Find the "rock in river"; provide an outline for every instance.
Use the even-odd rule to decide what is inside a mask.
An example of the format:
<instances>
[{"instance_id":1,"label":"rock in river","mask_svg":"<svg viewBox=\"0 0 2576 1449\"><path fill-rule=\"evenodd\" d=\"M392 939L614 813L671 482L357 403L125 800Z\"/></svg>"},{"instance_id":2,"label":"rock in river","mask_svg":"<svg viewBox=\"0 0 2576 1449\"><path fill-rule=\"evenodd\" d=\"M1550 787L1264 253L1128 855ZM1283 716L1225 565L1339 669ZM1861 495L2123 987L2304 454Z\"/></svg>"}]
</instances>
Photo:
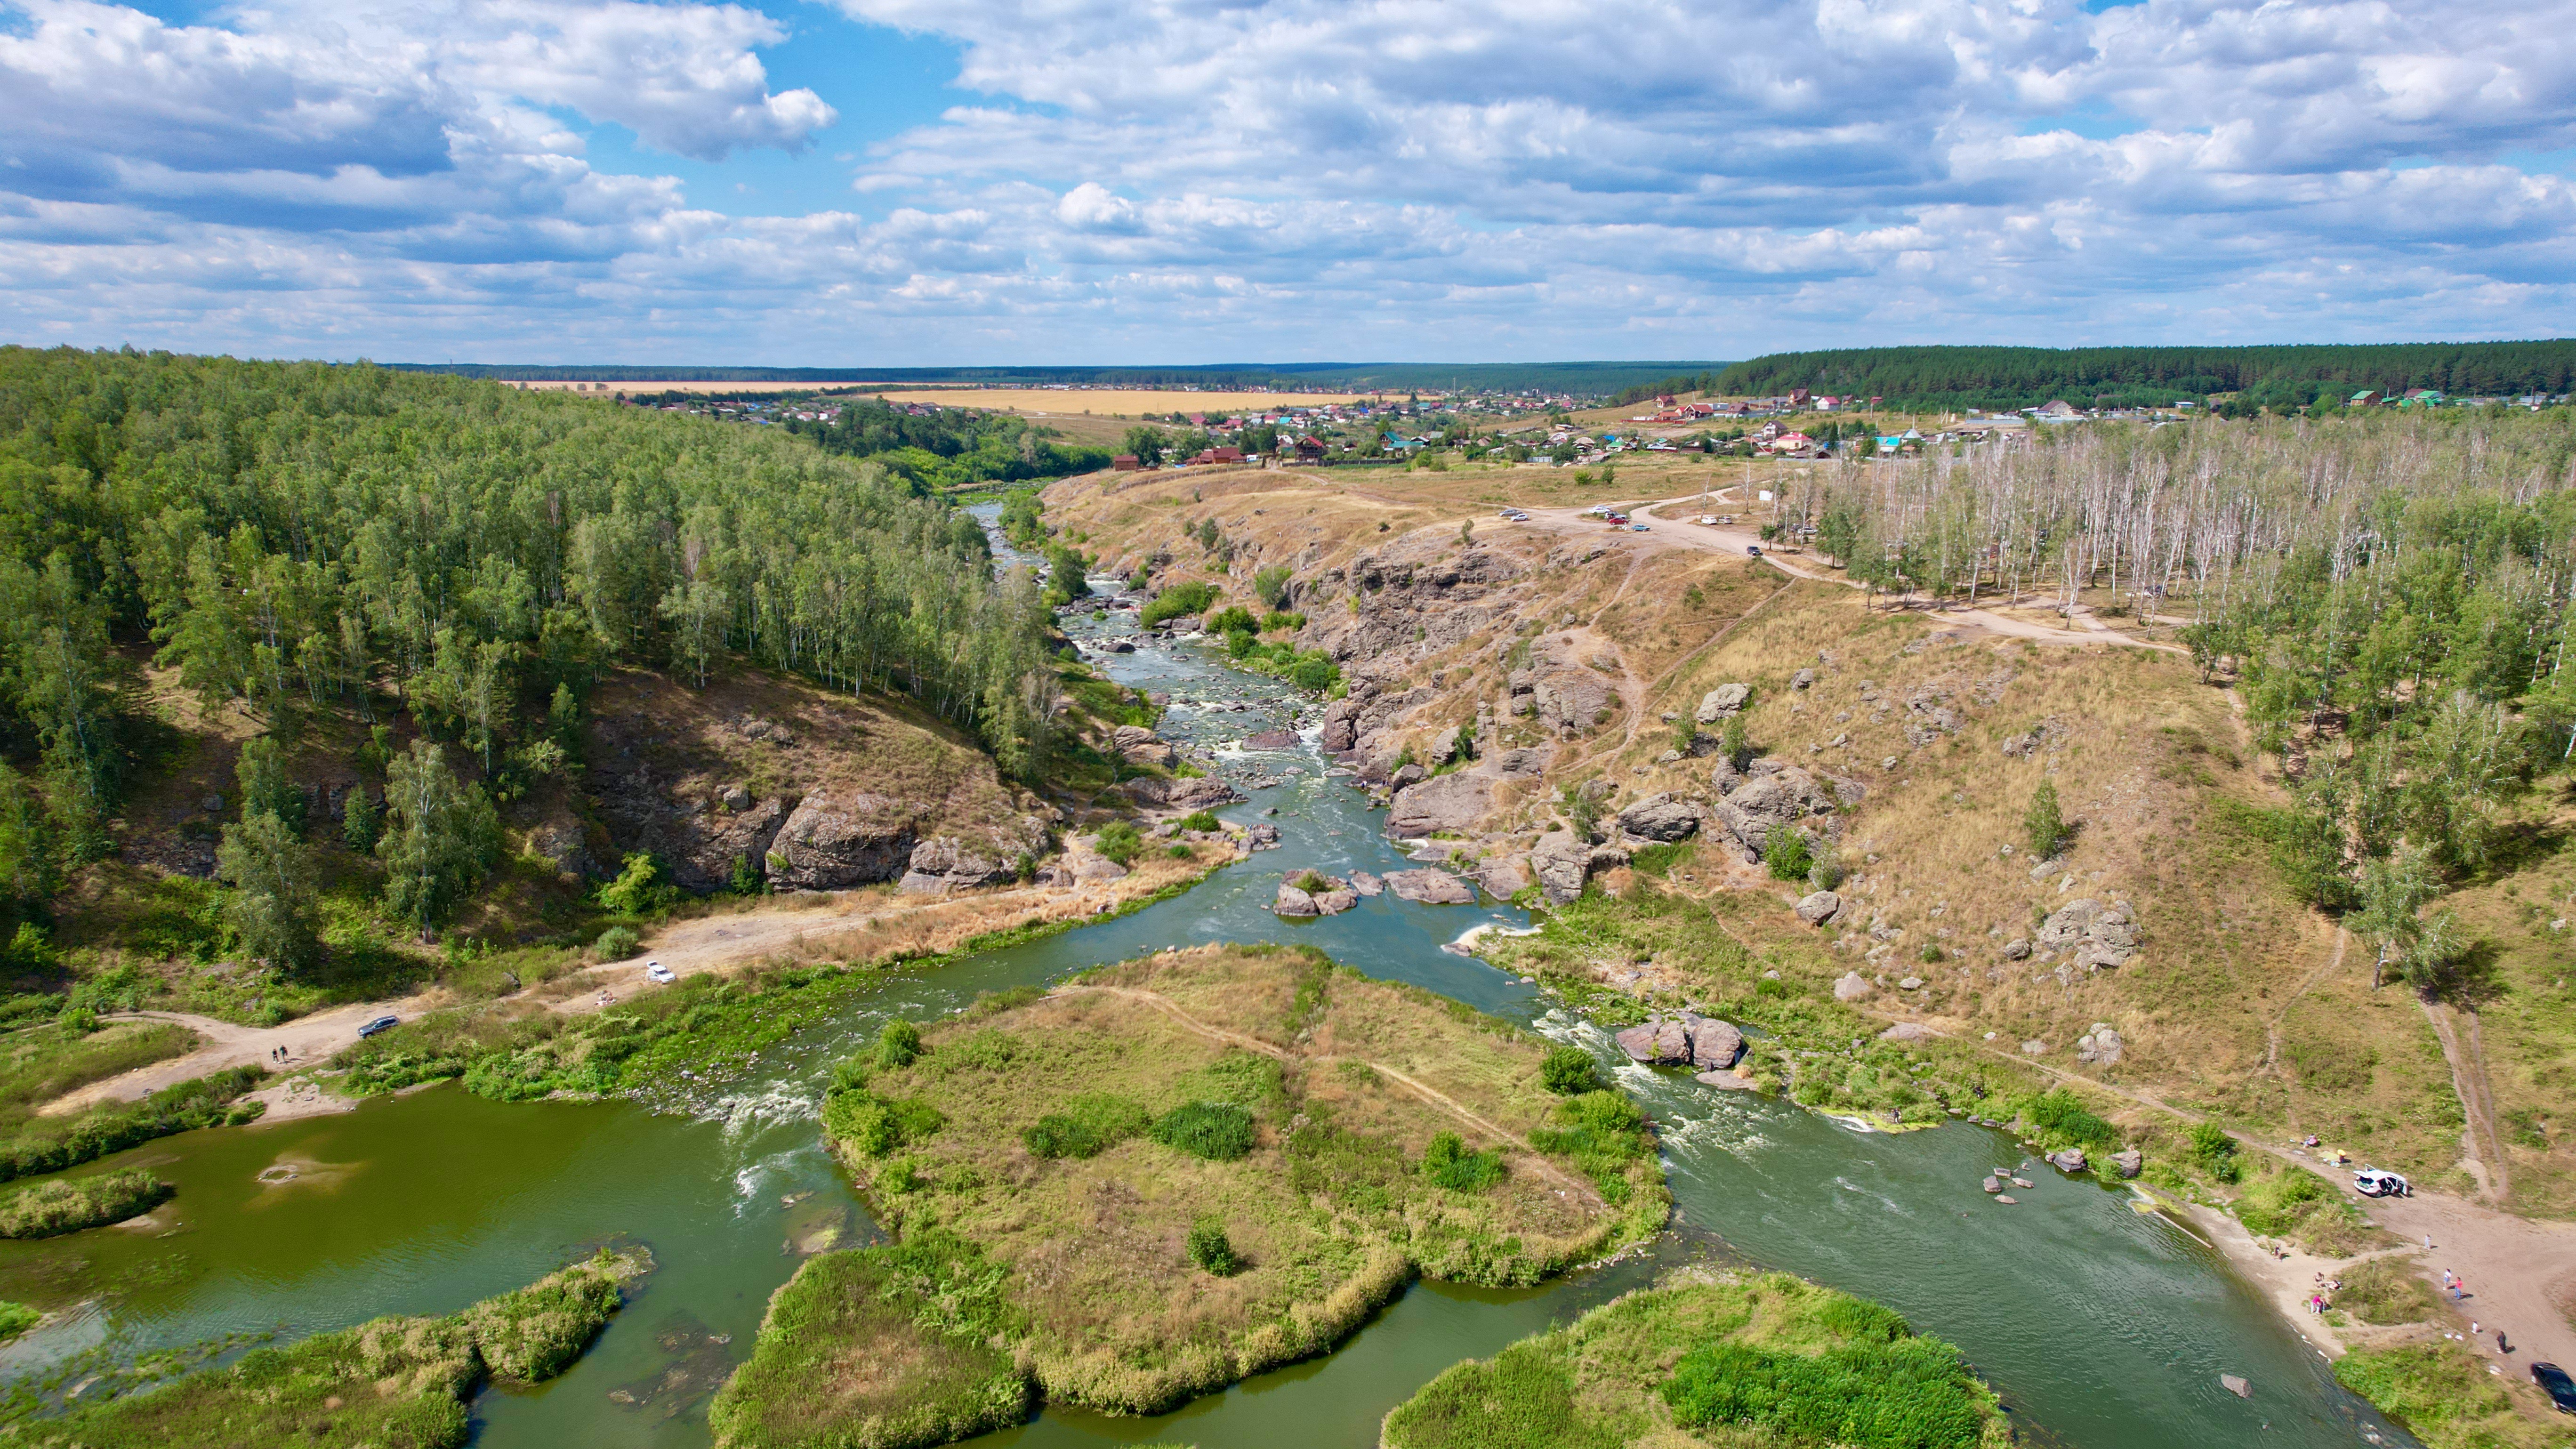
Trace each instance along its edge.
<instances>
[{"instance_id":1,"label":"rock in river","mask_svg":"<svg viewBox=\"0 0 2576 1449\"><path fill-rule=\"evenodd\" d=\"M1379 877L1369 872L1355 870L1350 877L1351 888L1360 896L1369 897L1379 896L1386 884Z\"/></svg>"},{"instance_id":2,"label":"rock in river","mask_svg":"<svg viewBox=\"0 0 2576 1449\"><path fill-rule=\"evenodd\" d=\"M1316 899L1304 890L1284 882L1278 887L1272 908L1279 915L1291 917L1310 917L1320 914Z\"/></svg>"},{"instance_id":3,"label":"rock in river","mask_svg":"<svg viewBox=\"0 0 2576 1449\"><path fill-rule=\"evenodd\" d=\"M2081 1148L2071 1147L2047 1154L2046 1161L2063 1172L2072 1173L2086 1171L2090 1163Z\"/></svg>"},{"instance_id":4,"label":"rock in river","mask_svg":"<svg viewBox=\"0 0 2576 1449\"><path fill-rule=\"evenodd\" d=\"M1632 1060L1655 1065L1687 1065L1704 1072L1722 1071L1732 1066L1743 1051L1743 1034L1730 1023L1686 1012L1674 1017L1652 1016L1646 1022L1615 1034L1615 1041Z\"/></svg>"},{"instance_id":5,"label":"rock in river","mask_svg":"<svg viewBox=\"0 0 2576 1449\"><path fill-rule=\"evenodd\" d=\"M1251 750L1274 751L1295 749L1299 742L1298 736L1294 731L1286 729L1273 729L1251 735L1243 741L1243 748Z\"/></svg>"},{"instance_id":6,"label":"rock in river","mask_svg":"<svg viewBox=\"0 0 2576 1449\"><path fill-rule=\"evenodd\" d=\"M1383 878L1385 886L1401 899L1430 904L1473 904L1476 898L1473 888L1449 872L1433 869L1416 869L1390 872Z\"/></svg>"}]
</instances>

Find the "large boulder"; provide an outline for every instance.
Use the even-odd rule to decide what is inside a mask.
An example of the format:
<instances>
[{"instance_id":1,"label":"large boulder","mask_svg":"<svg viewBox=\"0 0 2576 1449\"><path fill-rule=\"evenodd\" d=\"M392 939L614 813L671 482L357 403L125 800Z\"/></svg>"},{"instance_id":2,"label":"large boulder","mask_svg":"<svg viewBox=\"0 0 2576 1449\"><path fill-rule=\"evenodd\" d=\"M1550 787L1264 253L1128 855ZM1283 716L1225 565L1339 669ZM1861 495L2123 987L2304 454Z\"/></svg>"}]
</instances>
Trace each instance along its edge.
<instances>
[{"instance_id":1,"label":"large boulder","mask_svg":"<svg viewBox=\"0 0 2576 1449\"><path fill-rule=\"evenodd\" d=\"M1833 990L1837 1001L1850 1001L1869 996L1873 990L1871 983L1856 972L1850 972L1835 982Z\"/></svg>"},{"instance_id":2,"label":"large boulder","mask_svg":"<svg viewBox=\"0 0 2576 1449\"><path fill-rule=\"evenodd\" d=\"M1528 854L1528 864L1550 904L1562 906L1580 897L1587 875L1591 845L1570 831L1558 830L1543 834Z\"/></svg>"},{"instance_id":3,"label":"large boulder","mask_svg":"<svg viewBox=\"0 0 2576 1449\"><path fill-rule=\"evenodd\" d=\"M1249 750L1272 751L1293 750L1299 742L1297 734L1290 729L1274 729L1256 733L1245 738L1242 747Z\"/></svg>"},{"instance_id":4,"label":"large boulder","mask_svg":"<svg viewBox=\"0 0 2576 1449\"><path fill-rule=\"evenodd\" d=\"M1337 885L1332 888L1311 894L1316 910L1323 915L1336 915L1354 908L1359 897L1355 891L1347 887Z\"/></svg>"},{"instance_id":5,"label":"large boulder","mask_svg":"<svg viewBox=\"0 0 2576 1449\"><path fill-rule=\"evenodd\" d=\"M1239 803L1249 798L1223 780L1212 775L1168 779L1156 776L1147 776L1124 782L1119 788L1143 807L1188 811Z\"/></svg>"},{"instance_id":6,"label":"large boulder","mask_svg":"<svg viewBox=\"0 0 2576 1449\"><path fill-rule=\"evenodd\" d=\"M1667 794L1657 794L1638 801L1620 812L1618 822L1621 829L1632 836L1667 843L1682 840L1697 832L1700 823L1698 809Z\"/></svg>"},{"instance_id":7,"label":"large boulder","mask_svg":"<svg viewBox=\"0 0 2576 1449\"><path fill-rule=\"evenodd\" d=\"M2071 951L2076 965L2088 970L2122 966L2136 954L2141 937L2124 904L2115 903L2107 906L2090 898L2079 898L2047 915L2035 937L2040 948Z\"/></svg>"},{"instance_id":8,"label":"large boulder","mask_svg":"<svg viewBox=\"0 0 2576 1449\"><path fill-rule=\"evenodd\" d=\"M1374 874L1364 871L1355 870L1350 877L1350 886L1358 895L1366 897L1375 897L1381 894L1385 887L1382 879Z\"/></svg>"},{"instance_id":9,"label":"large boulder","mask_svg":"<svg viewBox=\"0 0 2576 1449\"><path fill-rule=\"evenodd\" d=\"M2045 1160L2063 1172L2072 1173L2086 1171L2090 1165L2082 1148L2069 1147L2047 1154Z\"/></svg>"},{"instance_id":10,"label":"large boulder","mask_svg":"<svg viewBox=\"0 0 2576 1449\"><path fill-rule=\"evenodd\" d=\"M785 889L837 889L895 879L907 869L916 844L915 822L920 808L911 803L864 791L819 791L800 802L777 831L767 850L769 880L774 887Z\"/></svg>"},{"instance_id":11,"label":"large boulder","mask_svg":"<svg viewBox=\"0 0 2576 1449\"><path fill-rule=\"evenodd\" d=\"M1676 1016L1650 1016L1646 1022L1615 1034L1614 1040L1633 1061L1654 1065L1688 1066L1698 1071L1720 1071L1731 1067L1742 1054L1744 1041L1741 1031L1730 1023L1686 1012Z\"/></svg>"},{"instance_id":12,"label":"large boulder","mask_svg":"<svg viewBox=\"0 0 2576 1449\"><path fill-rule=\"evenodd\" d=\"M1499 900L1510 900L1529 887L1531 879L1523 860L1511 857L1500 857L1480 862L1476 872L1477 882L1487 895Z\"/></svg>"},{"instance_id":13,"label":"large boulder","mask_svg":"<svg viewBox=\"0 0 2576 1449\"><path fill-rule=\"evenodd\" d=\"M913 849L898 891L914 894L941 894L950 890L1005 883L1018 879L1018 861L1001 858L987 849L979 849L948 835L920 841Z\"/></svg>"},{"instance_id":14,"label":"large boulder","mask_svg":"<svg viewBox=\"0 0 2576 1449\"><path fill-rule=\"evenodd\" d=\"M2143 1165L2143 1156L2137 1149L2127 1149L2112 1154L2111 1160L2119 1177L2123 1179L2134 1179L2140 1175Z\"/></svg>"},{"instance_id":15,"label":"large boulder","mask_svg":"<svg viewBox=\"0 0 2576 1449\"><path fill-rule=\"evenodd\" d=\"M1280 915L1290 917L1313 917L1321 913L1314 897L1299 887L1283 882L1278 886L1271 910Z\"/></svg>"},{"instance_id":16,"label":"large boulder","mask_svg":"<svg viewBox=\"0 0 2576 1449\"><path fill-rule=\"evenodd\" d=\"M1800 919L1811 925L1822 926L1834 918L1842 908L1842 900L1836 892L1821 890L1807 895L1796 904L1795 911Z\"/></svg>"},{"instance_id":17,"label":"large boulder","mask_svg":"<svg viewBox=\"0 0 2576 1449\"><path fill-rule=\"evenodd\" d=\"M1758 861L1771 831L1778 826L1820 822L1810 827L1823 834L1833 834L1828 823L1839 807L1835 791L1800 767L1775 765L1766 771L1763 767L1774 762L1756 761L1755 769L1718 802L1713 812L1719 824L1748 861Z\"/></svg>"},{"instance_id":18,"label":"large boulder","mask_svg":"<svg viewBox=\"0 0 2576 1449\"><path fill-rule=\"evenodd\" d=\"M1390 872L1383 877L1385 887L1401 899L1422 903L1452 905L1474 904L1476 897L1473 888L1457 877L1445 871L1425 868Z\"/></svg>"},{"instance_id":19,"label":"large boulder","mask_svg":"<svg viewBox=\"0 0 2576 1449\"><path fill-rule=\"evenodd\" d=\"M1397 792L1391 801L1386 827L1388 833L1398 838L1413 838L1441 832L1465 832L1481 821L1493 808L1493 781L1480 775L1458 772L1408 784Z\"/></svg>"},{"instance_id":20,"label":"large boulder","mask_svg":"<svg viewBox=\"0 0 2576 1449\"><path fill-rule=\"evenodd\" d=\"M1695 713L1695 721L1700 724L1713 724L1740 711L1748 700L1752 688L1748 683L1731 682L1722 684L1706 693L1701 700Z\"/></svg>"}]
</instances>

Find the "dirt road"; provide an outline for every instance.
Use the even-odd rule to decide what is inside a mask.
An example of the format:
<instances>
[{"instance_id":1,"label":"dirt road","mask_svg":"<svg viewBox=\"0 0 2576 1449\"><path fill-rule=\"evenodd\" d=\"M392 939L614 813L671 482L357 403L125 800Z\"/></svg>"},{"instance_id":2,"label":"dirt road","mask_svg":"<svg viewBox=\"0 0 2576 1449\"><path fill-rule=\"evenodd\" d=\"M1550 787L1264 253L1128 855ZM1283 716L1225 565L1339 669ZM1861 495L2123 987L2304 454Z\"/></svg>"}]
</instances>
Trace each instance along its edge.
<instances>
[{"instance_id":1,"label":"dirt road","mask_svg":"<svg viewBox=\"0 0 2576 1449\"><path fill-rule=\"evenodd\" d=\"M1795 578L1863 588L1804 556L1783 556L1764 543L1757 531L1745 527L1698 523L1695 515L1655 519L1644 534L1614 529L1584 510L1568 507L1528 508L1529 521L1514 526L1574 537L1620 538L1646 555L1675 547L1743 558L1759 547L1762 562ZM1943 624L2000 636L2064 645L2103 644L2188 654L2181 646L2136 638L2110 628L2080 608L2069 622L2081 627L2059 628L1990 609L1931 604L1906 598L1898 602L1935 613ZM1695 493L1634 505L1632 518L1654 509L1699 504L1701 495Z\"/></svg>"},{"instance_id":2,"label":"dirt road","mask_svg":"<svg viewBox=\"0 0 2576 1449\"><path fill-rule=\"evenodd\" d=\"M494 1000L531 999L568 1015L598 1011L604 1003L653 988L645 976L646 963L657 961L677 976L696 975L746 961L820 951L853 960L938 953L980 934L1038 922L1083 919L1104 914L1230 859L1210 866L1147 857L1125 878L1060 887L1035 886L938 898L846 892L812 905L772 899L745 911L704 916L672 923L656 933L648 950L624 961L594 967L582 974L580 989L537 987ZM245 1064L288 1075L319 1064L355 1041L358 1027L385 1014L407 1020L455 1002L449 994L436 990L404 997L328 1008L273 1028L255 1028L182 1013L138 1012L131 1018L178 1023L198 1033L202 1043L188 1053L78 1088L39 1109L43 1115L69 1115L107 1101L133 1101L172 1085ZM273 1088L255 1095L271 1103L270 1121L330 1108Z\"/></svg>"}]
</instances>

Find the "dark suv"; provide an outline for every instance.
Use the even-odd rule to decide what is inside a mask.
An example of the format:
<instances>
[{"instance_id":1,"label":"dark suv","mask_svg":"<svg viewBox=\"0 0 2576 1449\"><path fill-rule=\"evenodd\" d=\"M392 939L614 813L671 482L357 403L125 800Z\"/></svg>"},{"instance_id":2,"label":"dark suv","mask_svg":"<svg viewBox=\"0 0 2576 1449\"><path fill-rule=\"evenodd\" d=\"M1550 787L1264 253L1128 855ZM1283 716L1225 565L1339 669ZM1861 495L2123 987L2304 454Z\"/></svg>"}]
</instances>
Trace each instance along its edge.
<instances>
[{"instance_id":1,"label":"dark suv","mask_svg":"<svg viewBox=\"0 0 2576 1449\"><path fill-rule=\"evenodd\" d=\"M2535 1362L2530 1365L2530 1373L2533 1380L2548 1396L2556 1408L2563 1413L2576 1414L2576 1380L2572 1380L2568 1372L2553 1363Z\"/></svg>"},{"instance_id":2,"label":"dark suv","mask_svg":"<svg viewBox=\"0 0 2576 1449\"><path fill-rule=\"evenodd\" d=\"M364 1039L391 1029L398 1024L398 1017L387 1015L371 1021L360 1027L357 1033L359 1038Z\"/></svg>"}]
</instances>

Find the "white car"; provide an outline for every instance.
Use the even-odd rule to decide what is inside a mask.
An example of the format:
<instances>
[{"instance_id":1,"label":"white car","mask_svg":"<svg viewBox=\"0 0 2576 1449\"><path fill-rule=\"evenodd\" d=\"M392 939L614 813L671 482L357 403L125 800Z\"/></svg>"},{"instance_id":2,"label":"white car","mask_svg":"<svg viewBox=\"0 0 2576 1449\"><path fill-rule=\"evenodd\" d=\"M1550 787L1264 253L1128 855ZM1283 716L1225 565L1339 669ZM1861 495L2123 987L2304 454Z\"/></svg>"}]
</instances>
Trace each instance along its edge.
<instances>
[{"instance_id":1,"label":"white car","mask_svg":"<svg viewBox=\"0 0 2576 1449\"><path fill-rule=\"evenodd\" d=\"M2355 1191L2367 1197L2411 1196L2411 1186L2402 1175L2365 1166L2355 1172L2353 1182Z\"/></svg>"},{"instance_id":2,"label":"white car","mask_svg":"<svg viewBox=\"0 0 2576 1449\"><path fill-rule=\"evenodd\" d=\"M646 974L649 979L659 984L671 984L676 978L672 970L658 961L652 961L647 963Z\"/></svg>"}]
</instances>

